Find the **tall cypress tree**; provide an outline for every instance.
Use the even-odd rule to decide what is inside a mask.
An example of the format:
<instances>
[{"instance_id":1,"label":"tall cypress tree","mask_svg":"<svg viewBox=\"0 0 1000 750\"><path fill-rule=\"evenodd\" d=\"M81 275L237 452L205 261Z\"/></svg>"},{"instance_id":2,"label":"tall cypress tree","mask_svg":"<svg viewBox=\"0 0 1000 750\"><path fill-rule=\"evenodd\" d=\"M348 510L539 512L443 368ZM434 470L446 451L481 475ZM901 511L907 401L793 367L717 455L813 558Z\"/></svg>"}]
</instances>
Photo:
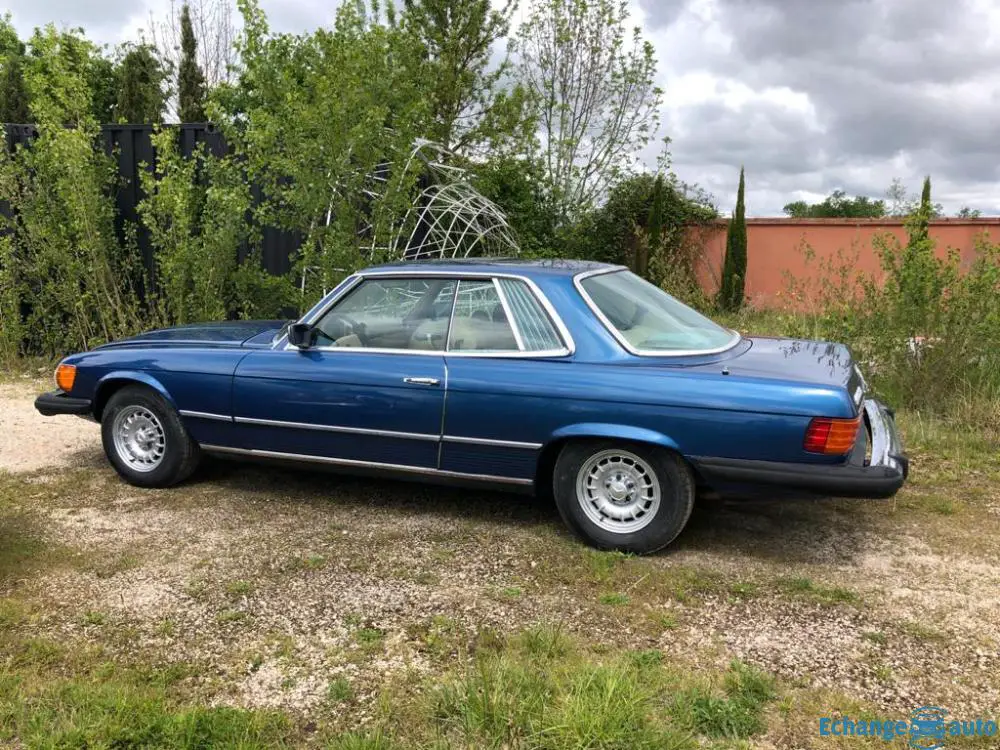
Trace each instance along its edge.
<instances>
[{"instance_id":1,"label":"tall cypress tree","mask_svg":"<svg viewBox=\"0 0 1000 750\"><path fill-rule=\"evenodd\" d=\"M644 246L640 244L636 266L638 275L648 276L651 258L659 251L662 239L663 228L664 198L664 182L662 174L659 174L654 184L650 211L647 223L647 240Z\"/></svg>"},{"instance_id":2,"label":"tall cypress tree","mask_svg":"<svg viewBox=\"0 0 1000 750\"><path fill-rule=\"evenodd\" d=\"M744 196L745 190L744 170L741 168L736 207L727 231L727 244L720 293L720 306L729 311L739 310L745 300L745 281L747 265L747 239Z\"/></svg>"},{"instance_id":3,"label":"tall cypress tree","mask_svg":"<svg viewBox=\"0 0 1000 750\"><path fill-rule=\"evenodd\" d=\"M205 92L205 80L203 72L197 62L197 41L195 37L188 4L184 3L181 13L181 58L178 70L178 112L181 122L201 122L205 120L204 104Z\"/></svg>"}]
</instances>

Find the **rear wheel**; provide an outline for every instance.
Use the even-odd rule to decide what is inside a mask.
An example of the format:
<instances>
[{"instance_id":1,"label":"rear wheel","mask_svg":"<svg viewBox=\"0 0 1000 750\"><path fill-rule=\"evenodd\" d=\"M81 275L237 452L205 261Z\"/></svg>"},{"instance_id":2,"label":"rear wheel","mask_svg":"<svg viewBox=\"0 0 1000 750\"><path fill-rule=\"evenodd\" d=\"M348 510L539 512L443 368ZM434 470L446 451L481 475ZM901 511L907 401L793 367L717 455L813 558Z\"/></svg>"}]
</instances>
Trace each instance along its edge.
<instances>
[{"instance_id":1,"label":"rear wheel","mask_svg":"<svg viewBox=\"0 0 1000 750\"><path fill-rule=\"evenodd\" d=\"M131 484L147 487L166 487L181 481L189 476L196 468L200 455L199 447L189 436L177 413L164 397L148 387L135 385L124 387L112 396L103 410L102 419L102 442L107 457L117 472Z\"/></svg>"},{"instance_id":2,"label":"rear wheel","mask_svg":"<svg viewBox=\"0 0 1000 750\"><path fill-rule=\"evenodd\" d=\"M594 440L568 443L558 457L553 475L553 487L557 506L563 519L572 531L589 544L600 549L614 549L641 554L653 552L671 543L683 529L690 517L695 495L694 482L689 468L679 456L659 447L615 441Z\"/></svg>"}]
</instances>

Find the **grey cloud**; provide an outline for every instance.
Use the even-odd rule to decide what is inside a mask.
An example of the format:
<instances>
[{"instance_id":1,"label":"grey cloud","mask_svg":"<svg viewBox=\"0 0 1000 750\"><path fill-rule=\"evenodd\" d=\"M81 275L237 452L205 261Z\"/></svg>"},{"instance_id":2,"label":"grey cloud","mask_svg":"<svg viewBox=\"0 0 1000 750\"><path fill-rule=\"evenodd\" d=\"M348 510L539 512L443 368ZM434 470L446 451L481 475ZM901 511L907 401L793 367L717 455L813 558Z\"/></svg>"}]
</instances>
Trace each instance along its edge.
<instances>
[{"instance_id":1,"label":"grey cloud","mask_svg":"<svg viewBox=\"0 0 1000 750\"><path fill-rule=\"evenodd\" d=\"M654 30L672 24L684 10L687 4L687 0L638 0L638 4L644 13L649 27Z\"/></svg>"},{"instance_id":2,"label":"grey cloud","mask_svg":"<svg viewBox=\"0 0 1000 750\"><path fill-rule=\"evenodd\" d=\"M819 129L807 128L805 120L769 100L757 99L752 107L733 115L731 108L699 105L672 110L665 120L673 130L675 163L695 170L729 162L734 170L742 160L752 169L762 193L777 198L782 188L826 193L835 188L881 197L902 162L913 172L899 176L914 182L927 172L935 178L936 196L951 211L947 190L976 197L982 209L994 207L1000 173L995 153L999 141L996 124L1000 119L1000 93L995 74L1000 68L1000 44L990 38L987 5L976 5L970 0L786 0L716 0L713 16L733 44L673 59L676 73L702 69L723 79L736 80L757 92L782 87L809 97ZM766 213L780 211L781 203L758 207Z\"/></svg>"},{"instance_id":3,"label":"grey cloud","mask_svg":"<svg viewBox=\"0 0 1000 750\"><path fill-rule=\"evenodd\" d=\"M125 25L129 18L137 9L135 2L128 0L102 0L96 3L82 2L75 0L8 0L7 10L11 11L12 18L22 37L27 37L35 27L41 27L52 21L57 27L83 27L91 39L104 42L116 39L118 29Z\"/></svg>"}]
</instances>

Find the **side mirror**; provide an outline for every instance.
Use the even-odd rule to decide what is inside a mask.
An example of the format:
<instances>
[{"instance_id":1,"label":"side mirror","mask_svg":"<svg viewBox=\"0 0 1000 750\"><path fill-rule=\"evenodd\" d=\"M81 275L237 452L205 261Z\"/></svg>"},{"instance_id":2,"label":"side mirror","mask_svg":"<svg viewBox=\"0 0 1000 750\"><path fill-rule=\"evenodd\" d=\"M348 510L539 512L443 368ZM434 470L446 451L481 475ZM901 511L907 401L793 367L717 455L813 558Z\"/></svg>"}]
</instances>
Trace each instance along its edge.
<instances>
[{"instance_id":1,"label":"side mirror","mask_svg":"<svg viewBox=\"0 0 1000 750\"><path fill-rule=\"evenodd\" d=\"M308 324L302 323L295 323L289 326L288 333L288 342L293 346L303 349L308 349L314 345L316 338L316 332L314 328Z\"/></svg>"}]
</instances>

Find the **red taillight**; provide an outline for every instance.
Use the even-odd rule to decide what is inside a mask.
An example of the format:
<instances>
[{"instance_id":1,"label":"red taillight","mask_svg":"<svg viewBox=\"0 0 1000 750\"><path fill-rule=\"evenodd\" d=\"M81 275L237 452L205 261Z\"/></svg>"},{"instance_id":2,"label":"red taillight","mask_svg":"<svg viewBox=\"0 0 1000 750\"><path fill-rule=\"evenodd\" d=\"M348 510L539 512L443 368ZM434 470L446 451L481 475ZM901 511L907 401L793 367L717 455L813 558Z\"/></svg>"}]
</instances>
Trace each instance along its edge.
<instances>
[{"instance_id":1,"label":"red taillight","mask_svg":"<svg viewBox=\"0 0 1000 750\"><path fill-rule=\"evenodd\" d=\"M861 421L861 414L852 419L818 418L812 419L807 429L803 445L804 449L809 452L833 455L842 455L851 451L855 444Z\"/></svg>"}]
</instances>

